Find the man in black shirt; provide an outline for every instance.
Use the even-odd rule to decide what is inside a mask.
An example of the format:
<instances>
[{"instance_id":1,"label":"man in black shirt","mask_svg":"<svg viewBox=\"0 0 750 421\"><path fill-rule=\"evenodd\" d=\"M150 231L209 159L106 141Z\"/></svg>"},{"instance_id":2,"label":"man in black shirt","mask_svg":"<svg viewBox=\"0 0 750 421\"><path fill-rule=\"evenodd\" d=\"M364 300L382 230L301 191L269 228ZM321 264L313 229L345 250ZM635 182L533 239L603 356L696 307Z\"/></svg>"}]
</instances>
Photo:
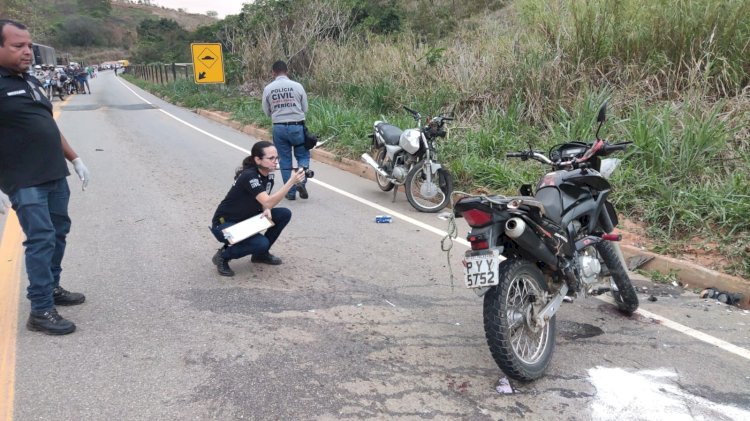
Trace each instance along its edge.
<instances>
[{"instance_id":1,"label":"man in black shirt","mask_svg":"<svg viewBox=\"0 0 750 421\"><path fill-rule=\"evenodd\" d=\"M213 262L221 276L233 276L234 272L228 265L229 260L240 258L252 254L251 262L278 265L282 263L281 259L268 252L292 217L288 208L274 208L295 184L302 183L305 179L303 168L293 174L277 193L272 193L274 182L274 171L279 158L276 148L269 142L261 141L254 144L250 155L243 161L241 169L237 172L234 183L224 199L218 207L212 219L212 234L225 245L217 251L213 258ZM223 235L222 230L261 213L275 223L263 234L259 233L230 246Z\"/></svg>"},{"instance_id":2,"label":"man in black shirt","mask_svg":"<svg viewBox=\"0 0 750 421\"><path fill-rule=\"evenodd\" d=\"M71 161L85 188L89 180L89 171L60 132L52 115L52 105L44 94L44 89L37 79L27 73L32 61L32 44L30 35L25 26L11 20L0 20L0 212L4 214L8 200L17 214L19 222L26 236L25 247L25 261L29 284L26 297L31 301L31 312L27 324L27 329L55 335L69 334L75 330L75 325L58 314L54 306L82 304L85 299L83 294L66 291L59 285L62 260L70 227L68 208L70 193L66 178L69 174L65 159Z\"/></svg>"}]
</instances>

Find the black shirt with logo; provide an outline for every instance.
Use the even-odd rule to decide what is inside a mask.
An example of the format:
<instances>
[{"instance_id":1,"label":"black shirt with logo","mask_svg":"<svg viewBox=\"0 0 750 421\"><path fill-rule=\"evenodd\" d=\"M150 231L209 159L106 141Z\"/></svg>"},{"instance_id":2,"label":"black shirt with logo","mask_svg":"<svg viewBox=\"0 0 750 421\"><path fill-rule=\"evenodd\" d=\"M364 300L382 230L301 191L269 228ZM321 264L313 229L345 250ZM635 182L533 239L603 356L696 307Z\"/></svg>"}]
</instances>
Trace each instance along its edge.
<instances>
[{"instance_id":1,"label":"black shirt with logo","mask_svg":"<svg viewBox=\"0 0 750 421\"><path fill-rule=\"evenodd\" d=\"M0 190L10 195L22 188L34 186L66 177L69 173L63 151L60 132L52 115L52 104L45 95L41 83L33 76L26 73L19 75L0 66Z\"/></svg>"},{"instance_id":2,"label":"black shirt with logo","mask_svg":"<svg viewBox=\"0 0 750 421\"><path fill-rule=\"evenodd\" d=\"M219 205L212 220L213 224L217 225L228 222L239 222L262 213L263 207L256 197L262 192L271 193L274 183L274 174L270 173L267 177L258 172L257 168L252 167L243 171L236 179L233 185L223 200Z\"/></svg>"}]
</instances>

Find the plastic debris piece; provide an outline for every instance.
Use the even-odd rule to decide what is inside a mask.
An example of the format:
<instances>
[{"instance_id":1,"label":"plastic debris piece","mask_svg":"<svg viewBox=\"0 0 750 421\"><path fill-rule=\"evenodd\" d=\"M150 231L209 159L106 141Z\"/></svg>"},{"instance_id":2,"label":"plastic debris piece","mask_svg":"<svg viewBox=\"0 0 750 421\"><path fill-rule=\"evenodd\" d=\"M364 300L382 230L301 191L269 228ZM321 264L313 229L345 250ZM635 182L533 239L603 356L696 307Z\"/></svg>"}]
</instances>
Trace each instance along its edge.
<instances>
[{"instance_id":1,"label":"plastic debris piece","mask_svg":"<svg viewBox=\"0 0 750 421\"><path fill-rule=\"evenodd\" d=\"M650 261L654 258L653 256L637 255L629 259L628 266L628 270L634 271L644 265Z\"/></svg>"},{"instance_id":2,"label":"plastic debris piece","mask_svg":"<svg viewBox=\"0 0 750 421\"><path fill-rule=\"evenodd\" d=\"M513 394L514 392L511 386L507 377L503 377L501 378L500 378L496 386L496 391L501 394Z\"/></svg>"},{"instance_id":3,"label":"plastic debris piece","mask_svg":"<svg viewBox=\"0 0 750 421\"><path fill-rule=\"evenodd\" d=\"M460 326L460 323L456 322L458 323L455 323L456 326Z\"/></svg>"},{"instance_id":4,"label":"plastic debris piece","mask_svg":"<svg viewBox=\"0 0 750 421\"><path fill-rule=\"evenodd\" d=\"M655 302L657 301L657 297L653 295L650 295L648 299L648 301Z\"/></svg>"},{"instance_id":5,"label":"plastic debris piece","mask_svg":"<svg viewBox=\"0 0 750 421\"><path fill-rule=\"evenodd\" d=\"M452 213L450 212L443 212L439 214L436 217L442 220L449 221L452 215Z\"/></svg>"},{"instance_id":6,"label":"plastic debris piece","mask_svg":"<svg viewBox=\"0 0 750 421\"><path fill-rule=\"evenodd\" d=\"M574 302L573 297L568 296L564 296L563 299L564 302Z\"/></svg>"},{"instance_id":7,"label":"plastic debris piece","mask_svg":"<svg viewBox=\"0 0 750 421\"><path fill-rule=\"evenodd\" d=\"M392 216L390 215L377 215L375 218L375 222L378 223L391 223L392 221Z\"/></svg>"}]
</instances>

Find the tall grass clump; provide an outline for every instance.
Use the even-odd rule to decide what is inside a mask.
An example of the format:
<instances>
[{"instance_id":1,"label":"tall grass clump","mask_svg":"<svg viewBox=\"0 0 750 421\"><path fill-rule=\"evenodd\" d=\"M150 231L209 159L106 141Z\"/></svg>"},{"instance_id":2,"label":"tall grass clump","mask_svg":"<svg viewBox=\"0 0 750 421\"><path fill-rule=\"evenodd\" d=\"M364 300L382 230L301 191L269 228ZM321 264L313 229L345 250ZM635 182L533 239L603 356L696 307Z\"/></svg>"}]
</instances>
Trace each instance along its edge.
<instances>
[{"instance_id":1,"label":"tall grass clump","mask_svg":"<svg viewBox=\"0 0 750 421\"><path fill-rule=\"evenodd\" d=\"M636 148L627 161L628 170L620 196L623 210L648 222L652 232L667 237L694 235L697 231L731 233L750 231L747 215L750 210L750 178L740 162L750 160L749 151L738 151L735 137L739 128L731 126L721 118L724 105L720 103L707 111L691 106L636 106L629 117L619 123L623 136L634 141Z\"/></svg>"},{"instance_id":2,"label":"tall grass clump","mask_svg":"<svg viewBox=\"0 0 750 421\"><path fill-rule=\"evenodd\" d=\"M750 2L743 0L576 0L549 2L534 0L518 0L518 5L523 21L543 34L549 45L564 52L566 60L575 66L582 63L598 73L597 77L604 77L611 80L636 80L649 76L656 76L661 86L670 88L672 95L688 87L688 75L692 72L700 72L713 93L721 96L736 95L748 82L747 70L750 64Z\"/></svg>"}]
</instances>

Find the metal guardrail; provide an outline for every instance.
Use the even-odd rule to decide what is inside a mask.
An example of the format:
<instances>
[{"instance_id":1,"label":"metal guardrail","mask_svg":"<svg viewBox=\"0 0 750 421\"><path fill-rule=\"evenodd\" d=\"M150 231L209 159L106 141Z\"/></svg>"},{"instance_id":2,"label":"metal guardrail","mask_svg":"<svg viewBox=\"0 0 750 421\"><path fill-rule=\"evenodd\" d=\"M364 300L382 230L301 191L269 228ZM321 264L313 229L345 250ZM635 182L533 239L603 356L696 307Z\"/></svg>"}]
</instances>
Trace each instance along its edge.
<instances>
[{"instance_id":1,"label":"metal guardrail","mask_svg":"<svg viewBox=\"0 0 750 421\"><path fill-rule=\"evenodd\" d=\"M193 80L193 63L172 63L170 64L162 63L156 64L132 64L126 68L125 72L132 75L151 82L161 84L165 84L174 82L178 80Z\"/></svg>"}]
</instances>

